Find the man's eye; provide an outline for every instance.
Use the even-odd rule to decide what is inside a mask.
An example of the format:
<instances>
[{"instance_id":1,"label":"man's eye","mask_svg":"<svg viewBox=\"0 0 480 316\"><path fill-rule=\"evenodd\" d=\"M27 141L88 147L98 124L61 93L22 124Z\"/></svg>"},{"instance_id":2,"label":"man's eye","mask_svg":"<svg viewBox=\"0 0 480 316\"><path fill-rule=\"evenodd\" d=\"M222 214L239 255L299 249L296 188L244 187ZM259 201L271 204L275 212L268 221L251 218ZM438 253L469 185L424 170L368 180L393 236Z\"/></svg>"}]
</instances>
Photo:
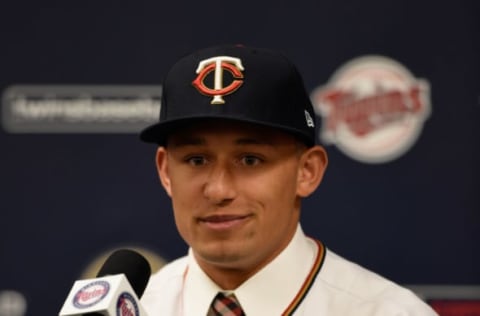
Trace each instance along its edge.
<instances>
[{"instance_id":1,"label":"man's eye","mask_svg":"<svg viewBox=\"0 0 480 316\"><path fill-rule=\"evenodd\" d=\"M250 155L248 155L243 157L242 156L241 162L245 165L249 166L253 166L257 165L263 161L258 157Z\"/></svg>"},{"instance_id":2,"label":"man's eye","mask_svg":"<svg viewBox=\"0 0 480 316\"><path fill-rule=\"evenodd\" d=\"M202 165L206 163L206 161L205 157L201 156L190 156L192 157L188 157L186 160L189 164L193 166L197 166Z\"/></svg>"}]
</instances>

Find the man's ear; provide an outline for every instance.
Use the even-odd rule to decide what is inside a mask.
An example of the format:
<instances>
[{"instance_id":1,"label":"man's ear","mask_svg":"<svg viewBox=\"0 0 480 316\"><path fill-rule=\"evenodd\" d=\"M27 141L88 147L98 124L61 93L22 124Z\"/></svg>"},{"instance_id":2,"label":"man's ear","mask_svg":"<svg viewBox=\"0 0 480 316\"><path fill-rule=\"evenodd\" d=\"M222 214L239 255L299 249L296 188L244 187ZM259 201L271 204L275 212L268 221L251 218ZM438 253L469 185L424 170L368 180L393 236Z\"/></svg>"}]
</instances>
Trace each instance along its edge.
<instances>
[{"instance_id":1,"label":"man's ear","mask_svg":"<svg viewBox=\"0 0 480 316\"><path fill-rule=\"evenodd\" d=\"M328 159L327 154L324 148L318 145L307 149L302 155L300 159L299 170L297 184L297 192L298 196L302 197L306 197L315 191L320 184L322 180L323 176L328 164Z\"/></svg>"},{"instance_id":2,"label":"man's ear","mask_svg":"<svg viewBox=\"0 0 480 316\"><path fill-rule=\"evenodd\" d=\"M160 146L162 147L158 147L156 155L156 161L157 171L162 185L169 196L171 196L171 183L168 171L167 153L165 147Z\"/></svg>"}]
</instances>

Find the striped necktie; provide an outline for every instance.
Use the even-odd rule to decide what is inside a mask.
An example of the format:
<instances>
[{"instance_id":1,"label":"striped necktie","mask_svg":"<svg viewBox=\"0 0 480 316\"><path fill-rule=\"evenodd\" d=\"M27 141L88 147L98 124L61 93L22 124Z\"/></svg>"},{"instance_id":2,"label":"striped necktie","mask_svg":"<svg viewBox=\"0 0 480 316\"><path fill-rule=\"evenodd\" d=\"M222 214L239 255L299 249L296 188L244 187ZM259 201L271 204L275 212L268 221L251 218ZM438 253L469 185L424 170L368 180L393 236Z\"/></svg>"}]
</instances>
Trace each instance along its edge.
<instances>
[{"instance_id":1,"label":"striped necktie","mask_svg":"<svg viewBox=\"0 0 480 316\"><path fill-rule=\"evenodd\" d=\"M207 316L245 316L245 314L236 298L233 294L226 296L223 293L219 292L215 297L212 302L209 310Z\"/></svg>"}]
</instances>

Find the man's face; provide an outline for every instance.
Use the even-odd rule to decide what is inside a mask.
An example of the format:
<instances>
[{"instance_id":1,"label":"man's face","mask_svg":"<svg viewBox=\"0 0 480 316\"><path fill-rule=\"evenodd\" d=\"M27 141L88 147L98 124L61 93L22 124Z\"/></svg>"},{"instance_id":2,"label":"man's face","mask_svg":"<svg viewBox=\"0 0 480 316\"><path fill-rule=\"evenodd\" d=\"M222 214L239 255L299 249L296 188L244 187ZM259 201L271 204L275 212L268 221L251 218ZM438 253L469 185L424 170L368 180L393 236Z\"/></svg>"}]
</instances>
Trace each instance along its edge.
<instances>
[{"instance_id":1,"label":"man's face","mask_svg":"<svg viewBox=\"0 0 480 316\"><path fill-rule=\"evenodd\" d=\"M294 234L299 218L301 193L298 187L302 165L302 156L306 150L293 136L268 128L262 128L247 124L219 122L209 124L197 125L177 133L170 137L166 148L160 147L157 156L157 162L163 185L172 199L176 224L179 232L185 241L191 246L200 265L226 269L236 269L255 272L269 262L284 249Z\"/></svg>"}]
</instances>

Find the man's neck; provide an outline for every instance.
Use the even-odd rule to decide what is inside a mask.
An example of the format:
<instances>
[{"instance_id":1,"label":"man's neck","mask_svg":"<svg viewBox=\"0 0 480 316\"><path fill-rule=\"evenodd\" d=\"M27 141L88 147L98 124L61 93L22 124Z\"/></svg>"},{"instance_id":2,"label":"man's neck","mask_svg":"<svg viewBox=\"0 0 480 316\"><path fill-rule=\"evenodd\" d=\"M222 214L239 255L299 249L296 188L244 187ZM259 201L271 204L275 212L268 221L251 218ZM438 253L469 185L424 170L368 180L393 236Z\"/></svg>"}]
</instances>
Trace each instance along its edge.
<instances>
[{"instance_id":1,"label":"man's neck","mask_svg":"<svg viewBox=\"0 0 480 316\"><path fill-rule=\"evenodd\" d=\"M234 265L213 263L205 260L193 252L195 258L198 264L205 274L221 288L224 290L234 290L254 275L271 262L287 247L296 232L293 231L292 235L285 244L278 247L276 251L272 253L266 258L260 258L252 259L252 262L237 263Z\"/></svg>"}]
</instances>

